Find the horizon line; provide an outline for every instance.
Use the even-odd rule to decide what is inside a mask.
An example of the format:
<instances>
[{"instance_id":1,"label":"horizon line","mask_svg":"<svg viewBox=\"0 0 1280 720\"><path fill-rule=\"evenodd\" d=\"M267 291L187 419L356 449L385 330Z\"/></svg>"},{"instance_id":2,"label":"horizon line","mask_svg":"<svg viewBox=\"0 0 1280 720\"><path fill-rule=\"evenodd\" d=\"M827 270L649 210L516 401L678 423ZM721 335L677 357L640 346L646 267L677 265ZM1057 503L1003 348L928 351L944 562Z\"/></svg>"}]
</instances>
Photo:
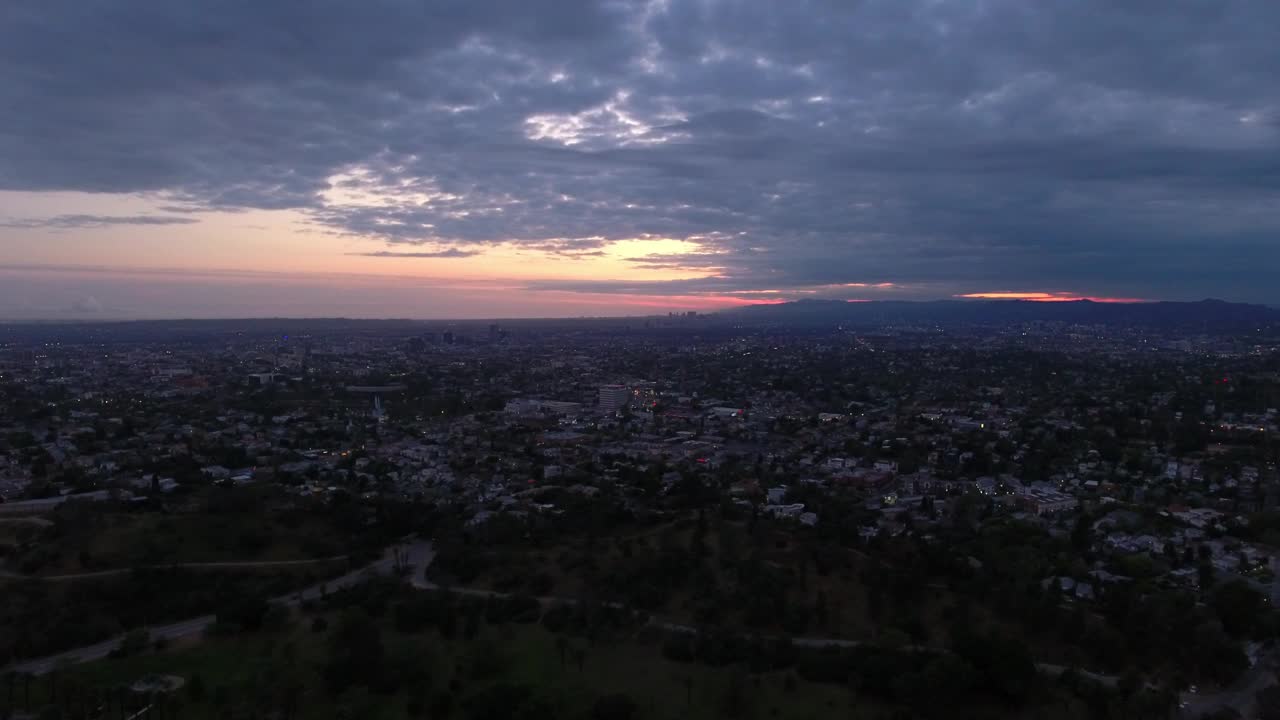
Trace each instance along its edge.
<instances>
[{"instance_id":1,"label":"horizon line","mask_svg":"<svg viewBox=\"0 0 1280 720\"><path fill-rule=\"evenodd\" d=\"M751 303L723 310L710 311L692 310L673 310L666 313L609 315L446 317L426 317L388 316L366 317L335 315L278 315L199 317L184 316L162 317L102 317L0 318L0 325L83 324L110 324L162 322L310 321L395 322L421 323L426 322L457 322L461 323L515 321L597 320L611 320L689 317L690 311L698 317L730 313L752 307L776 307L783 305L825 303L836 304L920 304L943 303L972 304L982 303L1043 305L1080 304L1086 303L1099 305L1194 304L1214 302L1236 305L1252 305L1274 309L1280 306L1264 303L1248 303L1207 297L1197 300L1145 300L1138 302L1109 302L1083 297L1050 300L1020 297L976 297L954 296L949 298L907 300L869 300L853 301L834 299L806 298L781 302Z\"/></svg>"}]
</instances>

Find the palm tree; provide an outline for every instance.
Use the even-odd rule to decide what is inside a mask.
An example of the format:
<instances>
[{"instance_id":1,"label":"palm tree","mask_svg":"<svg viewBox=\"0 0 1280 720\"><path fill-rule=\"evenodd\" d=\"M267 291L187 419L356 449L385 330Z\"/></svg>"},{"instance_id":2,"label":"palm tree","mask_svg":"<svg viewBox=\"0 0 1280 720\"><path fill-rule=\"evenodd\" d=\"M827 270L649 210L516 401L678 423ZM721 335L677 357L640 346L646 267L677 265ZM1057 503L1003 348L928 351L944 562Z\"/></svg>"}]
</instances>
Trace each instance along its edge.
<instances>
[{"instance_id":1,"label":"palm tree","mask_svg":"<svg viewBox=\"0 0 1280 720\"><path fill-rule=\"evenodd\" d=\"M562 634L556 634L556 648L558 653L562 668L566 665L566 659L570 644L568 638Z\"/></svg>"},{"instance_id":2,"label":"palm tree","mask_svg":"<svg viewBox=\"0 0 1280 720\"><path fill-rule=\"evenodd\" d=\"M12 712L17 673L10 671L5 674L7 687L7 699L5 707L7 712Z\"/></svg>"},{"instance_id":3,"label":"palm tree","mask_svg":"<svg viewBox=\"0 0 1280 720\"><path fill-rule=\"evenodd\" d=\"M285 685L284 710L284 720L291 720L296 714L299 708L300 700L305 691L305 686L300 678L294 677Z\"/></svg>"},{"instance_id":4,"label":"palm tree","mask_svg":"<svg viewBox=\"0 0 1280 720\"><path fill-rule=\"evenodd\" d=\"M48 674L50 695L48 704L57 705L58 701L58 696L59 682L63 674L64 670L72 665L71 661L64 658L57 661L54 666Z\"/></svg>"}]
</instances>

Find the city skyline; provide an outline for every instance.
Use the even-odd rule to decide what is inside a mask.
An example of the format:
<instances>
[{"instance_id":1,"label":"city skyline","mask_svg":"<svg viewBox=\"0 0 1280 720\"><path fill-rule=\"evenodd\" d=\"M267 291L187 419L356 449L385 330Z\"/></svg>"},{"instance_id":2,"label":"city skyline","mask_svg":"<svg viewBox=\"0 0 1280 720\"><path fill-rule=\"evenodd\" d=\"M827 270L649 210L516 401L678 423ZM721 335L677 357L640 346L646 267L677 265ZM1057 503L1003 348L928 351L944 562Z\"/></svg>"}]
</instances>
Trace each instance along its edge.
<instances>
[{"instance_id":1,"label":"city skyline","mask_svg":"<svg viewBox=\"0 0 1280 720\"><path fill-rule=\"evenodd\" d=\"M565 2L537 9L517 2L312 4L293 0L226 5L215 14L192 2L83 4L20 1L0 22L0 65L14 92L0 118L0 320L317 316L459 318L643 315L812 298L856 301L985 298L1060 301L1228 300L1276 305L1280 106L1273 32L1280 8L1261 2L1162 5L1158 14L1101 3L927 2Z\"/></svg>"}]
</instances>

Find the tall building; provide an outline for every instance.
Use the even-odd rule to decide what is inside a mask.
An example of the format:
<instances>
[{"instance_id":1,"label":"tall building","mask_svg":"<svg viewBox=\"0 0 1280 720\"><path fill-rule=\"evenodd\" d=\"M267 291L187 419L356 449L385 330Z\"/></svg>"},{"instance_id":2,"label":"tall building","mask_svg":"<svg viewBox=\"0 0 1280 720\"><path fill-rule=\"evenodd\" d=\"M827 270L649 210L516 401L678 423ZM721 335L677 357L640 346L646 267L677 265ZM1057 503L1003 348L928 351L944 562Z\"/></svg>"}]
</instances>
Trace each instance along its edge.
<instances>
[{"instance_id":1,"label":"tall building","mask_svg":"<svg viewBox=\"0 0 1280 720\"><path fill-rule=\"evenodd\" d=\"M612 414L627 406L630 398L630 389L624 385L613 384L615 385L604 385L599 388L599 395L598 406L601 413Z\"/></svg>"}]
</instances>

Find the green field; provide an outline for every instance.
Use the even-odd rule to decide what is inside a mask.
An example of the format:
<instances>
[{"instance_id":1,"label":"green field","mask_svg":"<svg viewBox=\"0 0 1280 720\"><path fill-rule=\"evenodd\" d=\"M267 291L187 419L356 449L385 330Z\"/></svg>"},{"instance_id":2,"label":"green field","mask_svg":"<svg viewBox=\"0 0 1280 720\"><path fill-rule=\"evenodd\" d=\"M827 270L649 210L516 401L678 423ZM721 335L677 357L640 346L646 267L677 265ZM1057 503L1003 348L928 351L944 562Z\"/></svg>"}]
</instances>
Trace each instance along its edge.
<instances>
[{"instance_id":1,"label":"green field","mask_svg":"<svg viewBox=\"0 0 1280 720\"><path fill-rule=\"evenodd\" d=\"M731 670L673 663L659 658L657 648L633 643L585 648L586 658L580 671L572 659L561 665L554 636L539 626L509 625L486 629L475 641L446 641L433 633L397 638L394 651L418 652L434 692L445 692L455 674L464 678L451 716L468 717L468 704L500 684L527 685L554 708L556 717L588 716L597 698L610 693L625 693L636 701L639 718L723 717L736 682L743 713L750 704L756 716L799 719L844 716L859 706L874 718L881 707L869 701L857 702L842 688L798 682L791 691L784 689L784 673L749 675ZM243 692L280 673L291 653L300 672L311 677L299 707L298 717L337 717L345 705L366 718L406 718L409 693L403 691L387 696L352 690L333 698L319 686L321 679L309 666L309 660L323 652L323 636L305 629L280 636L207 640L197 645L125 659L104 661L72 670L71 676L84 683L101 687L128 685L149 674L175 674L188 679L199 674L208 688L207 699L195 703L184 690L183 718L221 718L218 685L232 690L228 696ZM489 653L497 647L500 666L494 675L473 682L470 677L480 655Z\"/></svg>"},{"instance_id":2,"label":"green field","mask_svg":"<svg viewBox=\"0 0 1280 720\"><path fill-rule=\"evenodd\" d=\"M62 693L96 693L129 685L150 674L177 675L189 682L155 716L199 719L267 717L281 707L278 717L387 719L413 717L482 719L493 718L635 718L639 719L718 718L771 718L805 720L812 718L910 719L919 715L871 697L875 692L804 681L792 670L753 673L737 663L718 668L664 659L659 638L644 631L593 643L582 637L558 636L538 624L479 625L473 638L445 639L434 629L413 633L395 632L389 619L377 621L385 657L394 665L411 667L417 674L413 683L384 694L359 686L334 693L322 670L341 616L333 612L298 616L283 630L230 637L213 637L154 652L61 670L59 681ZM934 717L1009 718L1071 718L1087 716L1081 703L1067 694L1050 688L1051 703L1036 703L1017 713L998 703L955 714L943 706ZM629 699L630 714L600 700L620 694ZM50 679L36 680L36 695L46 699ZM325 629L315 629L316 618L323 618ZM146 701L135 697L131 710Z\"/></svg>"},{"instance_id":3,"label":"green field","mask_svg":"<svg viewBox=\"0 0 1280 720\"><path fill-rule=\"evenodd\" d=\"M5 565L8 571L39 575L72 574L124 568L190 563L304 560L337 556L348 552L348 544L339 543L331 518L281 493L278 489L263 487L226 488L206 487L172 500L172 507L165 511L137 512L117 505L78 503L59 508L36 526L0 528L0 543L12 547ZM17 544L19 532L25 542Z\"/></svg>"}]
</instances>

